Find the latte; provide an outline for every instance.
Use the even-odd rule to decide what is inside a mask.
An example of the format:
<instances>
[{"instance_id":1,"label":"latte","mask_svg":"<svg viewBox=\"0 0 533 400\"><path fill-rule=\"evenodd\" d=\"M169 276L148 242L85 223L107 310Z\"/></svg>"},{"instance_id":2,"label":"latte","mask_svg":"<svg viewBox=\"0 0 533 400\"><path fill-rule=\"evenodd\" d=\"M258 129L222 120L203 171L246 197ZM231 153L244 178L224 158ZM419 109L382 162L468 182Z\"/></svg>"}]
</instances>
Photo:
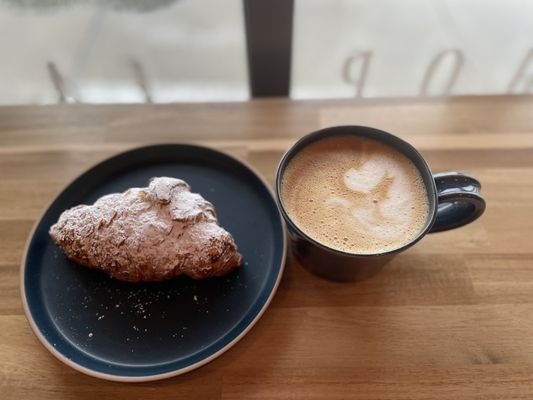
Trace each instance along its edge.
<instances>
[{"instance_id":1,"label":"latte","mask_svg":"<svg viewBox=\"0 0 533 400\"><path fill-rule=\"evenodd\" d=\"M353 254L368 254L381 253L399 248L413 240L425 226L429 210L427 192L420 173L413 163L404 155L390 146L371 139L353 136L339 136L319 140L306 146L290 160L283 174L281 184L281 199L290 219L308 236L328 247Z\"/></svg>"}]
</instances>

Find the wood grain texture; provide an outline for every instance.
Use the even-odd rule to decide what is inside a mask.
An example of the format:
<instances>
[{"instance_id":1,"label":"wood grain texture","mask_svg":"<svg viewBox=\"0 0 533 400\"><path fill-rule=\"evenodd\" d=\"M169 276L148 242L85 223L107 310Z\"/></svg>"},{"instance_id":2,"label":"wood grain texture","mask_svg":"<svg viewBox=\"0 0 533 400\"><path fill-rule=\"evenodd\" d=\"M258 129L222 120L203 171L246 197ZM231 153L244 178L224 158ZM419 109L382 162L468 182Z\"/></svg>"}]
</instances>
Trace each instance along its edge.
<instances>
[{"instance_id":1,"label":"wood grain texture","mask_svg":"<svg viewBox=\"0 0 533 400\"><path fill-rule=\"evenodd\" d=\"M294 102L279 99L219 104L85 106L0 107L0 327L0 399L106 399L129 398L156 399L345 399L533 399L533 136L533 97L508 97L504 96L414 100L324 101ZM198 143L225 150L253 164L272 184L276 166L283 152L302 135L325 126L344 124L370 125L391 131L418 147L436 172L449 169L469 171L481 180L488 207L480 221L459 230L432 235L393 260L380 274L364 282L346 284L332 283L313 276L291 258L275 299L263 318L238 345L208 365L185 375L159 382L140 384L111 383L85 376L58 362L35 338L23 314L19 292L19 270L24 244L35 220L61 189L85 169L118 152L145 144L172 142Z\"/></svg>"}]
</instances>

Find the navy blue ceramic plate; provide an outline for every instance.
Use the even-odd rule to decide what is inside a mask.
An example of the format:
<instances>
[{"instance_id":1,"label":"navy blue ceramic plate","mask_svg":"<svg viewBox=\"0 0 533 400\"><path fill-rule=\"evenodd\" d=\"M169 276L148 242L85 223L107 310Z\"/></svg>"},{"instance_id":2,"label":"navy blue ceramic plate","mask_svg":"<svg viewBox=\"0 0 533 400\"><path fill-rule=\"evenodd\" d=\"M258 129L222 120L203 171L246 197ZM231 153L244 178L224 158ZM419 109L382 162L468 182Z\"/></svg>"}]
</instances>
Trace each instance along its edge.
<instances>
[{"instance_id":1,"label":"navy blue ceramic plate","mask_svg":"<svg viewBox=\"0 0 533 400\"><path fill-rule=\"evenodd\" d=\"M55 200L37 224L28 242L21 277L22 297L29 322L39 339L56 357L76 369L93 376L117 381L142 381L160 379L190 371L216 358L242 338L264 312L273 296L282 274L286 248L284 226L272 194L263 180L248 167L230 156L211 149L188 145L170 144L139 148L116 156L97 165L72 182ZM105 194L123 191L130 187L147 186L150 177L169 176L184 179L193 189L215 205L221 225L233 235L244 260L244 265L228 276L198 281L183 277L159 283L129 284L110 278L102 272L82 267L68 260L49 237L48 230L64 210L78 204L90 204Z\"/></svg>"}]
</instances>

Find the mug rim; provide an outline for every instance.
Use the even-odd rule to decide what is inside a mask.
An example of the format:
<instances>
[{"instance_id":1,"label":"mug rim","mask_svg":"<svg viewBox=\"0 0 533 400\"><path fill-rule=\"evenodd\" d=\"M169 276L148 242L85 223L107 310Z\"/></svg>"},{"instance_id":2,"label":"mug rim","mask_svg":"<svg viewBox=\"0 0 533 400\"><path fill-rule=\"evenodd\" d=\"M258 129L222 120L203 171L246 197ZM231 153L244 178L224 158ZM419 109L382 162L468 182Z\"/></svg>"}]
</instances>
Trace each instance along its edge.
<instances>
[{"instance_id":1,"label":"mug rim","mask_svg":"<svg viewBox=\"0 0 533 400\"><path fill-rule=\"evenodd\" d=\"M277 166L275 179L275 190L276 200L281 213L287 225L298 234L314 245L326 251L332 252L338 255L354 258L372 258L395 254L407 249L415 244L423 238L430 230L436 219L438 204L437 191L435 181L431 170L428 164L422 155L413 145L393 134L376 128L360 125L338 125L324 128L311 132L303 136L299 139L284 153ZM322 243L311 237L302 230L289 216L284 206L281 196L281 184L283 173L291 159L306 146L314 142L326 138L335 136L346 136L369 137L391 147L400 152L411 160L420 174L428 176L431 188L426 183L426 179L422 176L428 197L428 217L424 227L413 239L401 246L388 251L373 253L359 253L347 252L333 248ZM399 148L380 138L388 138L401 144L412 154L407 154L403 149ZM411 156L415 156L424 168L424 170L414 163ZM366 130L370 135L357 134L361 130ZM342 133L338 131L344 131L349 129L355 133L348 132Z\"/></svg>"}]
</instances>

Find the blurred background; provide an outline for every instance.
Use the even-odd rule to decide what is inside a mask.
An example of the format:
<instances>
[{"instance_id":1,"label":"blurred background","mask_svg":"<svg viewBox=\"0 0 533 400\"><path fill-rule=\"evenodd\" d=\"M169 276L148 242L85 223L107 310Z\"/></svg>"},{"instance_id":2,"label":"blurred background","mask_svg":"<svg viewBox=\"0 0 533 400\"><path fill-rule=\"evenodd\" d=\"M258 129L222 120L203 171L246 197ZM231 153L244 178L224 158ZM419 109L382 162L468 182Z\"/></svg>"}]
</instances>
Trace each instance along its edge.
<instances>
[{"instance_id":1,"label":"blurred background","mask_svg":"<svg viewBox=\"0 0 533 400\"><path fill-rule=\"evenodd\" d=\"M99 0L76 1L42 0L0 0L0 104L53 104L59 102L104 103L242 101L254 96L289 96L294 99L400 97L531 93L533 89L533 2L516 0L328 0L274 0L157 0L151 1Z\"/></svg>"}]
</instances>

